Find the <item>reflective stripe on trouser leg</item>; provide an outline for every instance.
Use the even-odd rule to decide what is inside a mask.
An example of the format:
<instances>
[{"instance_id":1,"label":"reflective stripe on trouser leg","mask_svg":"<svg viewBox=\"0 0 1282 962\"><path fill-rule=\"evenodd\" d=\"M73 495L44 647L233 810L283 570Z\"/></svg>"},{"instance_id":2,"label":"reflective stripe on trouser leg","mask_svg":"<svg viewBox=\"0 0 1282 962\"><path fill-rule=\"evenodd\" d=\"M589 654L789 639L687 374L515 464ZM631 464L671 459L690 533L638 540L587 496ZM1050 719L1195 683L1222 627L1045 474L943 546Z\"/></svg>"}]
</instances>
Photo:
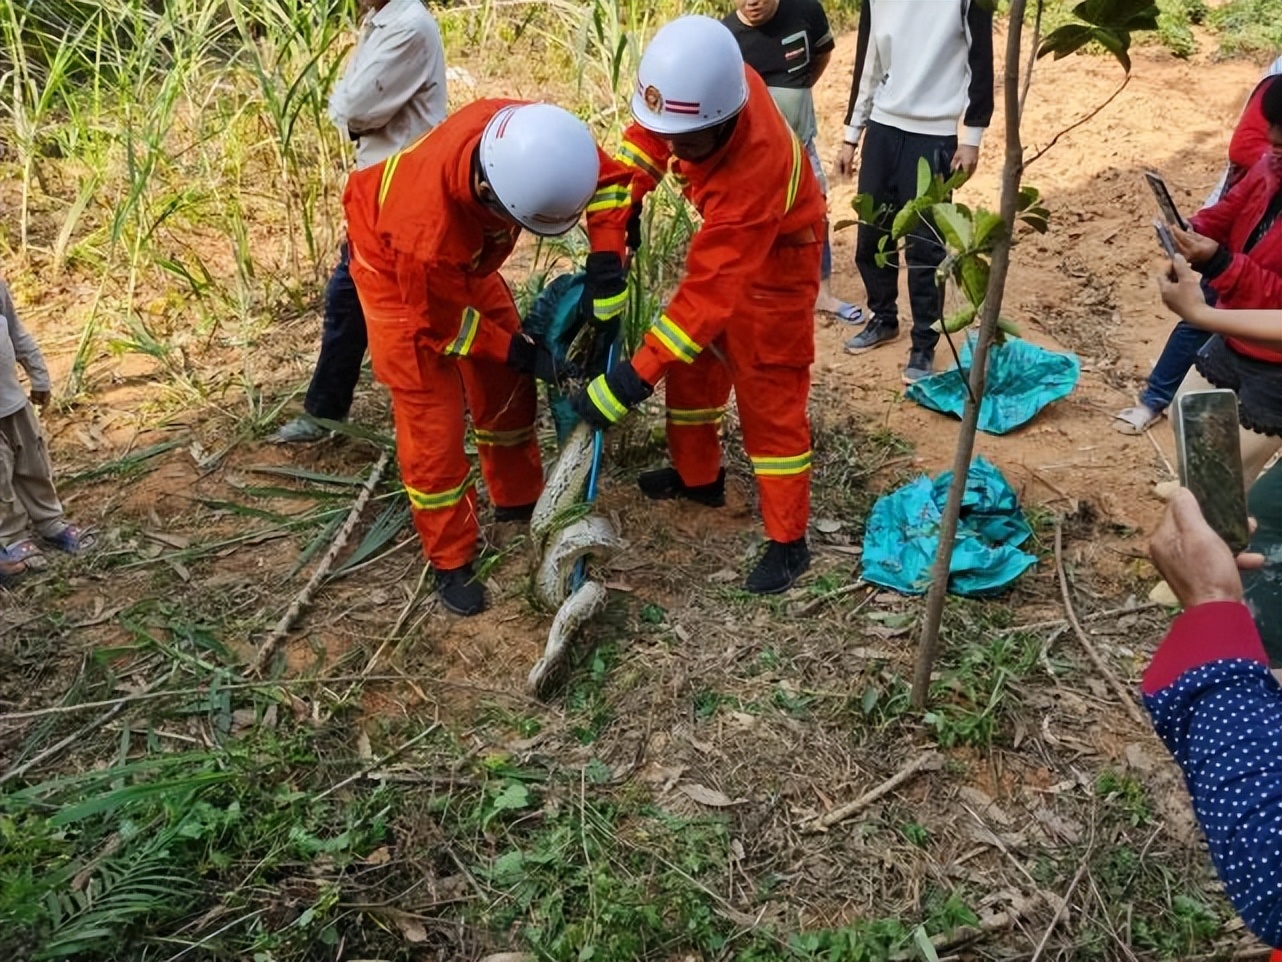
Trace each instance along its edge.
<instances>
[{"instance_id":1,"label":"reflective stripe on trouser leg","mask_svg":"<svg viewBox=\"0 0 1282 962\"><path fill-rule=\"evenodd\" d=\"M543 487L543 472L534 424L537 401L533 378L517 374L504 365L473 357L457 361L468 407L474 424L481 470L490 499L496 506L513 507L531 504L538 499Z\"/></svg>"},{"instance_id":2,"label":"reflective stripe on trouser leg","mask_svg":"<svg viewBox=\"0 0 1282 962\"><path fill-rule=\"evenodd\" d=\"M715 483L721 470L721 421L689 414L693 412L724 411L730 394L730 371L712 350L700 353L691 364L676 364L668 368L665 380L665 399L669 414L667 425L667 439L670 457L684 484L694 486Z\"/></svg>"},{"instance_id":3,"label":"reflective stripe on trouser leg","mask_svg":"<svg viewBox=\"0 0 1282 962\"><path fill-rule=\"evenodd\" d=\"M810 511L811 454L807 406L810 379L808 368L769 367L743 372L735 388L745 445L754 469L765 531L768 538L781 542L793 541L805 535Z\"/></svg>"}]
</instances>

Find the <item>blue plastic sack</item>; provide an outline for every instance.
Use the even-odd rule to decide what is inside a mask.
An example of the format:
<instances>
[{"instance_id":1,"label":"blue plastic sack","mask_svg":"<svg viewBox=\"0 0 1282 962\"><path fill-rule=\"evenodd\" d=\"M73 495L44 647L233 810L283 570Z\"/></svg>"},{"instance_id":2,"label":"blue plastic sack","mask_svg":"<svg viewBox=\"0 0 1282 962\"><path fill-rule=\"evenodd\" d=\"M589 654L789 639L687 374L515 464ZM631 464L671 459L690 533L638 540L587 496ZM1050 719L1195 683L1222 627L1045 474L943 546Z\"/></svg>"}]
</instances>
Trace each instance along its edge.
<instances>
[{"instance_id":1,"label":"blue plastic sack","mask_svg":"<svg viewBox=\"0 0 1282 962\"><path fill-rule=\"evenodd\" d=\"M1049 351L1020 338L1012 338L1001 344L994 344L990 351L990 364L978 427L986 433L999 435L1007 433L1029 422L1046 406L1071 394L1079 379L1081 363L1074 354ZM909 387L905 396L927 408L961 418L968 391L960 368L955 367L920 380ZM972 333L959 350L963 368L969 371L975 338Z\"/></svg>"},{"instance_id":2,"label":"blue plastic sack","mask_svg":"<svg viewBox=\"0 0 1282 962\"><path fill-rule=\"evenodd\" d=\"M583 323L579 308L586 275L582 273L557 275L534 299L522 323L522 331L547 348L558 362L566 361L568 351ZM559 444L563 443L580 420L568 397L553 385L547 385L548 402Z\"/></svg>"},{"instance_id":3,"label":"blue plastic sack","mask_svg":"<svg viewBox=\"0 0 1282 962\"><path fill-rule=\"evenodd\" d=\"M969 470L950 570L949 592L965 596L984 596L1004 590L1037 561L1036 557L1019 549L1032 534L1014 492L999 470L984 458L976 456ZM894 492L879 498L868 517L863 546L863 580L907 594L923 594L929 586L930 572L939 543L939 527L953 472L944 472L933 482L924 475Z\"/></svg>"}]
</instances>

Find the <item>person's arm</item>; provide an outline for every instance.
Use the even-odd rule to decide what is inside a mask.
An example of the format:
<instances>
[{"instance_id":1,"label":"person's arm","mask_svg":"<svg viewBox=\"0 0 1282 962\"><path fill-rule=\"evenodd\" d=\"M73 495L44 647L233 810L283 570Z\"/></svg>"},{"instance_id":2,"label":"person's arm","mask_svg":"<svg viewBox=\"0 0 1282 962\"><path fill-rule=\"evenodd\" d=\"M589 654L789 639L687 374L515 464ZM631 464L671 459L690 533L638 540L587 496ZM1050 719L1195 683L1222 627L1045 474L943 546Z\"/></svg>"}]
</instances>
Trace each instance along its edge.
<instances>
[{"instance_id":1,"label":"person's arm","mask_svg":"<svg viewBox=\"0 0 1282 962\"><path fill-rule=\"evenodd\" d=\"M52 386L48 369L37 342L21 322L7 285L4 281L0 281L0 315L6 320L10 340L13 345L16 359L28 375L33 403L42 406L48 401Z\"/></svg>"},{"instance_id":2,"label":"person's arm","mask_svg":"<svg viewBox=\"0 0 1282 962\"><path fill-rule=\"evenodd\" d=\"M1259 567L1265 559L1258 555L1244 555L1235 560L1228 547L1207 524L1192 493L1181 488L1171 500L1149 548L1153 561L1185 608L1142 676L1143 696L1155 728L1182 771L1213 860L1228 897L1251 931L1272 946L1282 945L1282 830L1282 688L1270 672L1257 628L1244 601L1238 568Z\"/></svg>"},{"instance_id":3,"label":"person's arm","mask_svg":"<svg viewBox=\"0 0 1282 962\"><path fill-rule=\"evenodd\" d=\"M586 209L586 227L592 252L612 252L624 259L630 246L629 227L634 215L634 207L641 203L633 197L632 186L636 168L606 154L598 148L600 167L597 189Z\"/></svg>"},{"instance_id":4,"label":"person's arm","mask_svg":"<svg viewBox=\"0 0 1282 962\"><path fill-rule=\"evenodd\" d=\"M427 35L418 29L386 24L374 30L364 42L368 48L360 50L331 96L329 107L330 116L338 126L356 135L374 132L385 126L419 89L428 83L434 74L435 64L445 56L438 34Z\"/></svg>"},{"instance_id":5,"label":"person's arm","mask_svg":"<svg viewBox=\"0 0 1282 962\"><path fill-rule=\"evenodd\" d=\"M807 24L810 46L810 62L807 86L812 87L816 85L830 63L835 46L835 41L830 24L821 2L813 0L807 15Z\"/></svg>"},{"instance_id":6,"label":"person's arm","mask_svg":"<svg viewBox=\"0 0 1282 962\"><path fill-rule=\"evenodd\" d=\"M1172 266L1173 274L1158 275L1157 280L1162 299L1169 309L1195 327L1223 335L1252 341L1262 346L1275 348L1282 344L1282 310L1228 310L1210 307L1206 302L1199 275L1189 265L1184 257L1177 255Z\"/></svg>"},{"instance_id":7,"label":"person's arm","mask_svg":"<svg viewBox=\"0 0 1282 962\"><path fill-rule=\"evenodd\" d=\"M871 0L861 0L860 13L858 25L855 62L852 77L852 86L844 122L844 143L852 145L857 145L871 113L874 92L884 79L886 71L881 63L876 43L870 43L872 20Z\"/></svg>"},{"instance_id":8,"label":"person's arm","mask_svg":"<svg viewBox=\"0 0 1282 962\"><path fill-rule=\"evenodd\" d=\"M968 102L962 118L959 146L979 147L985 132L991 121L994 109L993 26L993 12L987 4L969 0L966 12L966 30L968 41L968 60L971 77L968 89Z\"/></svg>"}]
</instances>

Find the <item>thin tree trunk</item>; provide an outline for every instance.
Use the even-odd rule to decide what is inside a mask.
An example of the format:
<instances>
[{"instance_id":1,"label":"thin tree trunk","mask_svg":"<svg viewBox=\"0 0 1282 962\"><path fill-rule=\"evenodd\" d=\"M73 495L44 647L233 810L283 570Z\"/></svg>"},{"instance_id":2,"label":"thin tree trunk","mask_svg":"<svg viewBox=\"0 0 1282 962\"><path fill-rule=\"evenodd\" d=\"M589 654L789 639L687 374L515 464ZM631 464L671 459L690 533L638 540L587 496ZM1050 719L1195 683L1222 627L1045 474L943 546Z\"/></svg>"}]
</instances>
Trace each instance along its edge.
<instances>
[{"instance_id":1,"label":"thin tree trunk","mask_svg":"<svg viewBox=\"0 0 1282 962\"><path fill-rule=\"evenodd\" d=\"M933 567L915 668L911 696L912 705L920 710L926 706L930 679L939 646L939 631L948 590L949 575L961 505L973 451L981 404L984 397L989 350L996 332L1008 272L1022 170L1022 145L1020 137L1020 70L1023 23L1027 0L1011 0L1004 76L1006 144L1000 213L1007 226L1006 235L994 246L987 294L981 312L978 336L970 372L970 393L966 402L955 455L952 482L940 525L939 546Z\"/></svg>"}]
</instances>

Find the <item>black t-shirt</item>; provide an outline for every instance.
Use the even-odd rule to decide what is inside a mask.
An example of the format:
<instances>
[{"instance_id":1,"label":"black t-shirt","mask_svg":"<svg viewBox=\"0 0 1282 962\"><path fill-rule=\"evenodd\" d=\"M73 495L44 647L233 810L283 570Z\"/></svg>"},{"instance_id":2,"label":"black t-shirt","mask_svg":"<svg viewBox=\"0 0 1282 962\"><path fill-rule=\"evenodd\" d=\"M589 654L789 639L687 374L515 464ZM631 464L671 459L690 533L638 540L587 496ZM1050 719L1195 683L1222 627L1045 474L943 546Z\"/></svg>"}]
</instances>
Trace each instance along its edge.
<instances>
[{"instance_id":1,"label":"black t-shirt","mask_svg":"<svg viewBox=\"0 0 1282 962\"><path fill-rule=\"evenodd\" d=\"M808 88L811 84L811 62L815 56L831 50L835 45L828 20L819 0L781 0L774 17L759 27L747 26L734 10L722 20L735 35L746 63L758 72L769 87Z\"/></svg>"}]
</instances>

